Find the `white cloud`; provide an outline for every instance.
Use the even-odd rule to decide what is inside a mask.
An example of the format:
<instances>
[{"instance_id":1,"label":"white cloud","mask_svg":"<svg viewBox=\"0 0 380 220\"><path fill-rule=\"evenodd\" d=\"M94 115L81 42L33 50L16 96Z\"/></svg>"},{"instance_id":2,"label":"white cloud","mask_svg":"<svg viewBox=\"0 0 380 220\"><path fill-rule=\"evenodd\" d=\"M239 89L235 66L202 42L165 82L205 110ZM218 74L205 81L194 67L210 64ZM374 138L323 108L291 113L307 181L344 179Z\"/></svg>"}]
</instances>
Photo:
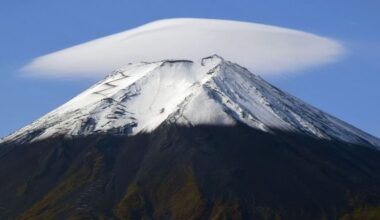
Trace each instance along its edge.
<instances>
[{"instance_id":1,"label":"white cloud","mask_svg":"<svg viewBox=\"0 0 380 220\"><path fill-rule=\"evenodd\" d=\"M342 45L333 40L305 32L267 25L234 21L207 19L187 19L169 19L156 21L130 30L91 41L36 58L22 69L28 74L37 76L54 77L61 76L65 77L102 76L113 70L134 62L147 61L156 61L164 59L187 59L196 60L213 54L217 54L231 61L238 63L256 73L264 75L300 70L304 68L334 61L343 53L344 49Z\"/></svg>"}]
</instances>

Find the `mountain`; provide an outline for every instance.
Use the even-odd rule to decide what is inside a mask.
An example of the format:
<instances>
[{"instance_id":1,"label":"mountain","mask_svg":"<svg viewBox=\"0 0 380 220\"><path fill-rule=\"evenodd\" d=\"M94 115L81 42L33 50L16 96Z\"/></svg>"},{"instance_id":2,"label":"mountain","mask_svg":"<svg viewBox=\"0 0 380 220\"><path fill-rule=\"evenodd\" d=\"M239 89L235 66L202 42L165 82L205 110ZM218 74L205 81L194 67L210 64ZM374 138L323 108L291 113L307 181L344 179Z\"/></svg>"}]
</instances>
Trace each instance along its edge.
<instances>
[{"instance_id":1,"label":"mountain","mask_svg":"<svg viewBox=\"0 0 380 220\"><path fill-rule=\"evenodd\" d=\"M281 91L239 65L226 61L221 57L214 55L203 59L199 62L184 60L168 60L151 63L143 63L131 64L125 68L115 71L104 79L57 109L4 139L5 142L25 143L61 135L68 137L84 136L97 133L105 133L121 135L135 135L141 132L149 132L155 129L161 124L168 121L178 124L191 126L204 124L213 125L233 125L237 123L242 123L253 128L268 132L274 129L301 133L324 139L335 139L352 143L365 145L380 149L380 140L369 135Z\"/></svg>"},{"instance_id":2,"label":"mountain","mask_svg":"<svg viewBox=\"0 0 380 220\"><path fill-rule=\"evenodd\" d=\"M237 219L380 219L380 140L332 116L309 105L271 85L245 68L214 55L196 62L187 60L167 60L156 62L131 64L114 72L70 101L27 126L0 140L0 219Z\"/></svg>"}]
</instances>

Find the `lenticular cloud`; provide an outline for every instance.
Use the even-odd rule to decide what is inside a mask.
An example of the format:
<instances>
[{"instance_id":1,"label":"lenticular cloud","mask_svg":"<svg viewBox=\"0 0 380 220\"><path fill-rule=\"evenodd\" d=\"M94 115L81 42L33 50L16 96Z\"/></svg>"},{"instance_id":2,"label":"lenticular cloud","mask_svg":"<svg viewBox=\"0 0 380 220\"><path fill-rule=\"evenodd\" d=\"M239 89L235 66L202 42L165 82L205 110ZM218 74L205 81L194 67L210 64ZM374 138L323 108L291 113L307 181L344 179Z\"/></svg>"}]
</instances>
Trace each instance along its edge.
<instances>
[{"instance_id":1,"label":"lenticular cloud","mask_svg":"<svg viewBox=\"0 0 380 220\"><path fill-rule=\"evenodd\" d=\"M52 77L61 76L81 77L86 76L102 76L115 69L125 66L129 63L144 61L150 62L166 59L187 59L196 60L213 54L217 54L248 68L252 71L263 75L281 73L298 70L311 66L323 64L336 60L343 53L343 47L336 41L323 37L300 31L260 24L225 20L201 19L169 19L157 21L129 30L78 45L36 58L23 68L26 73L31 75Z\"/></svg>"}]
</instances>

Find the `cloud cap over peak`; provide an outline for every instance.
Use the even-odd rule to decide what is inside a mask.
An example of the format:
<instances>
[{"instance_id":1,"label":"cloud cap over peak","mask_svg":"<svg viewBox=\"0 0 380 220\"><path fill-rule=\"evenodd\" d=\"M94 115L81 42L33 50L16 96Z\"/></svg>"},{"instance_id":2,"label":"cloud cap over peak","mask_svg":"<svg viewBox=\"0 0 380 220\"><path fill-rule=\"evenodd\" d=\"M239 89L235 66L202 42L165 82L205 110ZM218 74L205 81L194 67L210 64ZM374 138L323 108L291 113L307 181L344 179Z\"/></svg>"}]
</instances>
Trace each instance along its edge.
<instances>
[{"instance_id":1,"label":"cloud cap over peak","mask_svg":"<svg viewBox=\"0 0 380 220\"><path fill-rule=\"evenodd\" d=\"M144 61L156 61L164 59L186 59L197 60L212 54L217 54L227 59L238 63L261 75L282 73L292 71L300 70L307 67L323 64L334 61L343 54L345 48L339 43L331 39L300 31L260 24L236 21L209 19L180 18L160 20L129 30L94 40L36 58L21 69L29 75L45 77L96 77L105 75L115 69L125 66L129 63Z\"/></svg>"}]
</instances>

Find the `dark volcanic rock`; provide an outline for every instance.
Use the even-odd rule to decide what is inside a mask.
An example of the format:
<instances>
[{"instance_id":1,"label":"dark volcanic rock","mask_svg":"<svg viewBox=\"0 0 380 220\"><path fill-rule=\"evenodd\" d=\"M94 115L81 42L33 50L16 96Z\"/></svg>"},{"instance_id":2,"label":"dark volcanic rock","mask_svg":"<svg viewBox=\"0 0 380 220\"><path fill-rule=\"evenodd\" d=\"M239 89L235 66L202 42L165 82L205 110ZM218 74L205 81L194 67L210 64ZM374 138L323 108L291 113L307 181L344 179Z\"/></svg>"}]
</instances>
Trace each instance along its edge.
<instances>
[{"instance_id":1,"label":"dark volcanic rock","mask_svg":"<svg viewBox=\"0 0 380 220\"><path fill-rule=\"evenodd\" d=\"M266 133L241 125L233 127L209 126L186 127L164 124L152 133L128 137L124 137L98 134L93 136L71 139L58 137L33 143L13 145L0 145L0 219L193 219L371 219L379 219L380 211L380 152L367 147L340 142L316 139L298 134L280 132Z\"/></svg>"}]
</instances>

